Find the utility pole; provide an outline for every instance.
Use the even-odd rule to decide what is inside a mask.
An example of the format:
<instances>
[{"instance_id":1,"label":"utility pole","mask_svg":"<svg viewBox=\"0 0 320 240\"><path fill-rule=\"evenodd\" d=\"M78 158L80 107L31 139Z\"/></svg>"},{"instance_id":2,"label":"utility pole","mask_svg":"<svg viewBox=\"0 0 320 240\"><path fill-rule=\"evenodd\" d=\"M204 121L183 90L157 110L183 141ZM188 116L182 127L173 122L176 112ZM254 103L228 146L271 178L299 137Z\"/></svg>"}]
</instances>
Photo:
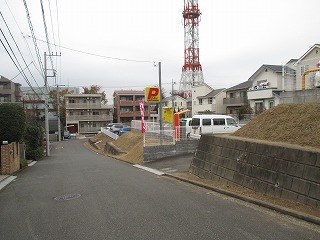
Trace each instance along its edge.
<instances>
[{"instance_id":1,"label":"utility pole","mask_svg":"<svg viewBox=\"0 0 320 240\"><path fill-rule=\"evenodd\" d=\"M60 101L59 86L67 86L65 85L61 85L57 84L56 87L56 93L57 109L58 125L58 140L60 143L61 139L61 126L60 111Z\"/></svg>"},{"instance_id":2,"label":"utility pole","mask_svg":"<svg viewBox=\"0 0 320 240\"><path fill-rule=\"evenodd\" d=\"M50 56L61 56L61 52L59 55L57 54L49 54L47 55L45 51L44 53L44 79L46 96L45 97L45 120L46 138L46 156L50 156L50 149L49 130L49 120L48 116L49 110L49 101L48 103L49 95L49 90L47 80L48 77L55 77L55 70L53 76L48 76L47 73L47 56L52 57Z\"/></svg>"},{"instance_id":3,"label":"utility pole","mask_svg":"<svg viewBox=\"0 0 320 240\"><path fill-rule=\"evenodd\" d=\"M173 94L174 90L174 85L175 83L172 78L172 89L171 93L172 101L172 113L174 113L174 108L175 110L174 105L174 92Z\"/></svg>"}]
</instances>

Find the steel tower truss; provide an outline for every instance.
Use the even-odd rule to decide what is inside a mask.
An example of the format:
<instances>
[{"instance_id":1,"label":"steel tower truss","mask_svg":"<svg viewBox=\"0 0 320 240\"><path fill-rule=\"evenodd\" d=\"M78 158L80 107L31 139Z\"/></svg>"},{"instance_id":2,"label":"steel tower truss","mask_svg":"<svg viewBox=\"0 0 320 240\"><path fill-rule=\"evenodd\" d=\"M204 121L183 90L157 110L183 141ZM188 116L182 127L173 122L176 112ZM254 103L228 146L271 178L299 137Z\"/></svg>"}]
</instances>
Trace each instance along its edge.
<instances>
[{"instance_id":1,"label":"steel tower truss","mask_svg":"<svg viewBox=\"0 0 320 240\"><path fill-rule=\"evenodd\" d=\"M201 13L198 7L198 0L184 0L184 9L183 13L184 23L184 64L182 68L182 73L180 83L180 91L184 94L184 98L191 97L191 87L203 83L204 81L201 64L199 58L199 25Z\"/></svg>"}]
</instances>

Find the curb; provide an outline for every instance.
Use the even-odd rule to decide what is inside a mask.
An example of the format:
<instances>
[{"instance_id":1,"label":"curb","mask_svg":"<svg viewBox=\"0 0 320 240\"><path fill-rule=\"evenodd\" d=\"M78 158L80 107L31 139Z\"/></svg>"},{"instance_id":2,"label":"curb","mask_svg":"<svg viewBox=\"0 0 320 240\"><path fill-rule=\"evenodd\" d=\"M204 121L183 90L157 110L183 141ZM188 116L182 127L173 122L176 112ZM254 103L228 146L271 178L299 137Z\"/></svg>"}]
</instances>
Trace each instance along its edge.
<instances>
[{"instance_id":1,"label":"curb","mask_svg":"<svg viewBox=\"0 0 320 240\"><path fill-rule=\"evenodd\" d=\"M320 225L320 218L299 212L293 210L269 203L256 199L248 197L235 193L224 190L205 184L201 183L181 177L177 176L167 173L163 175L185 182L201 187L220 193L229 196L257 205L263 207L276 211L280 213L284 214L312 223L319 225Z\"/></svg>"},{"instance_id":2,"label":"curb","mask_svg":"<svg viewBox=\"0 0 320 240\"><path fill-rule=\"evenodd\" d=\"M16 176L9 176L5 178L0 182L0 191L5 188L5 187L17 178Z\"/></svg>"}]
</instances>

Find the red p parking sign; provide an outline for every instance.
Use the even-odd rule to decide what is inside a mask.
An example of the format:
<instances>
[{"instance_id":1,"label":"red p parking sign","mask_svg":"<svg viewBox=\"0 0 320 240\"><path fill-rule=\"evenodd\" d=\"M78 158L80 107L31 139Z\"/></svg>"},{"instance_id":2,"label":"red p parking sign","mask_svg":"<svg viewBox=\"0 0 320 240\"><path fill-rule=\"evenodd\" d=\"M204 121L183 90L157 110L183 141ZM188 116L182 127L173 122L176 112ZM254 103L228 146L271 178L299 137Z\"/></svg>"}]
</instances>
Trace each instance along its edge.
<instances>
[{"instance_id":1,"label":"red p parking sign","mask_svg":"<svg viewBox=\"0 0 320 240\"><path fill-rule=\"evenodd\" d=\"M145 91L145 96L146 102L160 102L160 88L158 87L147 87Z\"/></svg>"}]
</instances>

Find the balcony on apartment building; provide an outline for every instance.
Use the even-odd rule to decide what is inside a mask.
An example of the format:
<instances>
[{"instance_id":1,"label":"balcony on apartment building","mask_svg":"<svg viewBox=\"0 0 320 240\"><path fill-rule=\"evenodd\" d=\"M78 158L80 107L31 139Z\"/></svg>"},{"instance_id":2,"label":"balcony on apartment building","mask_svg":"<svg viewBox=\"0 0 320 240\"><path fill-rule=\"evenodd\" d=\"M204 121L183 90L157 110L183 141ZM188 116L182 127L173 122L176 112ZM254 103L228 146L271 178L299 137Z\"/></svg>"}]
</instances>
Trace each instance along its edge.
<instances>
[{"instance_id":1,"label":"balcony on apartment building","mask_svg":"<svg viewBox=\"0 0 320 240\"><path fill-rule=\"evenodd\" d=\"M236 97L232 98L225 98L223 99L223 103L224 105L233 106L233 105L235 106L239 106L248 104L248 98L246 97Z\"/></svg>"},{"instance_id":2,"label":"balcony on apartment building","mask_svg":"<svg viewBox=\"0 0 320 240\"><path fill-rule=\"evenodd\" d=\"M67 103L66 108L69 109L101 109L102 107L101 108L101 103L99 102L93 103L88 101L87 103Z\"/></svg>"},{"instance_id":3,"label":"balcony on apartment building","mask_svg":"<svg viewBox=\"0 0 320 240\"><path fill-rule=\"evenodd\" d=\"M112 119L113 118L109 116L111 115L106 114L96 115L90 115L86 114L88 115L71 115L67 116L67 121L104 121Z\"/></svg>"},{"instance_id":4,"label":"balcony on apartment building","mask_svg":"<svg viewBox=\"0 0 320 240\"><path fill-rule=\"evenodd\" d=\"M273 88L269 87L267 88L259 88L251 90L250 90L247 92L248 100L263 99L267 99L272 98L274 97L273 93L276 91L280 91L276 88Z\"/></svg>"}]
</instances>

